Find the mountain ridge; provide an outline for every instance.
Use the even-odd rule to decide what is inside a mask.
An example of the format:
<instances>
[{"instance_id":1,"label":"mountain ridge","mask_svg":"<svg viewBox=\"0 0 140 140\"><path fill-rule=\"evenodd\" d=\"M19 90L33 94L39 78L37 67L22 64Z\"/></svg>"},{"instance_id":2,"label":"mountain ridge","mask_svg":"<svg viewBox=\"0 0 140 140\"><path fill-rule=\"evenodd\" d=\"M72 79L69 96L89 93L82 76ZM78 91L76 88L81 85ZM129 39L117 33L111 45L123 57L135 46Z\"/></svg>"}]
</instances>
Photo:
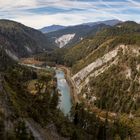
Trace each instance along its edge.
<instances>
[{"instance_id":1,"label":"mountain ridge","mask_svg":"<svg viewBox=\"0 0 140 140\"><path fill-rule=\"evenodd\" d=\"M113 19L111 20L97 21L93 22L81 23L83 24L70 25L66 26L62 25L54 25L56 24L48 26L44 27L43 27L40 29L39 30L44 33L48 33L60 30L65 28L77 26L82 25L95 26L93 25L103 24L111 26L113 26L119 23L122 23L122 21L117 19Z\"/></svg>"},{"instance_id":2,"label":"mountain ridge","mask_svg":"<svg viewBox=\"0 0 140 140\"><path fill-rule=\"evenodd\" d=\"M103 28L106 28L110 26L114 26L119 23L121 23L121 21L117 20L105 20L107 21L102 21L89 23L85 23L77 25L72 26L68 26L62 29L55 31L47 33L44 34L49 38L49 40L53 43L51 44L56 44L54 45L60 48L61 47L67 47L76 45L76 44L85 38L92 32L92 35L99 31ZM70 39L69 40L69 36L72 36L74 33L74 37ZM64 40L66 41L63 41Z\"/></svg>"},{"instance_id":3,"label":"mountain ridge","mask_svg":"<svg viewBox=\"0 0 140 140\"><path fill-rule=\"evenodd\" d=\"M48 42L45 36L39 31L32 28L26 26L20 23L14 21L6 20L0 20L0 44L9 56L15 58L25 57L36 53L42 52L45 50L50 50L54 49L48 46L47 45Z\"/></svg>"},{"instance_id":4,"label":"mountain ridge","mask_svg":"<svg viewBox=\"0 0 140 140\"><path fill-rule=\"evenodd\" d=\"M47 33L56 31L66 28L66 26L58 25L49 25L51 26L44 27L40 29L39 30L43 33Z\"/></svg>"},{"instance_id":5,"label":"mountain ridge","mask_svg":"<svg viewBox=\"0 0 140 140\"><path fill-rule=\"evenodd\" d=\"M111 20L107 20L94 22L83 23L82 25L86 25L93 26L99 24L103 24L111 26L113 26L119 23L122 23L122 21L117 19L113 19Z\"/></svg>"}]
</instances>

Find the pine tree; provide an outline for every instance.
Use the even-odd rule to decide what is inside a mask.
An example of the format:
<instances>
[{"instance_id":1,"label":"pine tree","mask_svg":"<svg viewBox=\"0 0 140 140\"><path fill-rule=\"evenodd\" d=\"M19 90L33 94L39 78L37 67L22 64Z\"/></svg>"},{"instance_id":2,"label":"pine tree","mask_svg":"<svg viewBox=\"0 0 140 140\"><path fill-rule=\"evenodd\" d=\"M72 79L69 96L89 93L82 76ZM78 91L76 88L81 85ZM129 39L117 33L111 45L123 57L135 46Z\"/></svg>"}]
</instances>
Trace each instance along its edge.
<instances>
[{"instance_id":1,"label":"pine tree","mask_svg":"<svg viewBox=\"0 0 140 140\"><path fill-rule=\"evenodd\" d=\"M24 121L20 121L18 124L18 125L16 129L16 137L21 140L28 140L28 135L26 125L25 127L25 122Z\"/></svg>"},{"instance_id":2,"label":"pine tree","mask_svg":"<svg viewBox=\"0 0 140 140\"><path fill-rule=\"evenodd\" d=\"M55 94L54 92L50 103L50 108L55 109L57 108L59 101L59 97L57 91Z\"/></svg>"},{"instance_id":3,"label":"pine tree","mask_svg":"<svg viewBox=\"0 0 140 140\"><path fill-rule=\"evenodd\" d=\"M71 138L69 139L72 140L79 140L78 137L78 135L76 131L74 131Z\"/></svg>"}]
</instances>

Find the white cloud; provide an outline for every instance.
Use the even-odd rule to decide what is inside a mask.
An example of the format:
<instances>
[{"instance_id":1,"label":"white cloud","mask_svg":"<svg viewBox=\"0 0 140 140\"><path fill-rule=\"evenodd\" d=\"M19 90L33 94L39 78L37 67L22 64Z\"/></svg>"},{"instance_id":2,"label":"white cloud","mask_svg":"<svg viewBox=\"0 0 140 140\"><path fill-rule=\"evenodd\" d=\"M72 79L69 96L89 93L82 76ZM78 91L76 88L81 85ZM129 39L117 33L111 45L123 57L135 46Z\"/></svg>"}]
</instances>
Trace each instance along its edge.
<instances>
[{"instance_id":1,"label":"white cloud","mask_svg":"<svg viewBox=\"0 0 140 140\"><path fill-rule=\"evenodd\" d=\"M130 14L125 14L124 11L133 9L132 10L136 9L139 10L140 4L140 3L133 0L121 1L123 2L112 1L106 2L102 0L97 0L92 2L88 1L87 2L81 1L61 0L10 0L0 0L0 18L6 18L14 20L22 23L29 26L37 28L40 28L47 25L56 24L69 25L78 24L83 22L87 22L96 21L102 19L104 20L109 19L116 18L122 20L136 20L139 22L138 12L132 15ZM27 10L29 9L33 9L42 8L40 7L59 8L57 9L70 10L72 11L51 13L47 10L41 14L42 13L37 13ZM73 8L78 9L82 9L78 11L72 10Z\"/></svg>"},{"instance_id":2,"label":"white cloud","mask_svg":"<svg viewBox=\"0 0 140 140\"><path fill-rule=\"evenodd\" d=\"M126 0L129 2L134 5L138 7L140 7L140 2L137 2L133 0Z\"/></svg>"}]
</instances>

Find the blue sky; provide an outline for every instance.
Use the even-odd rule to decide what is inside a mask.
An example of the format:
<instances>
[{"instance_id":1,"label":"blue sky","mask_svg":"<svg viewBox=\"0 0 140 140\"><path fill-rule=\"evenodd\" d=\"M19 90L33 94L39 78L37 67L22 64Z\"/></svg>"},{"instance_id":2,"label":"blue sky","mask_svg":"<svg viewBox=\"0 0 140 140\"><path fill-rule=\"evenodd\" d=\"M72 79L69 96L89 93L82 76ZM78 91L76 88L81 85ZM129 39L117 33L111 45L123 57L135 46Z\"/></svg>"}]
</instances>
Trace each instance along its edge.
<instances>
[{"instance_id":1,"label":"blue sky","mask_svg":"<svg viewBox=\"0 0 140 140\"><path fill-rule=\"evenodd\" d=\"M115 19L124 20L122 21L129 20L133 20L137 22L140 22L140 0L13 0L0 0L0 18L3 19L8 19L17 21L29 26L36 28L40 28L46 26L53 25L51 24L69 25L73 25L88 22L92 22L102 20Z\"/></svg>"}]
</instances>

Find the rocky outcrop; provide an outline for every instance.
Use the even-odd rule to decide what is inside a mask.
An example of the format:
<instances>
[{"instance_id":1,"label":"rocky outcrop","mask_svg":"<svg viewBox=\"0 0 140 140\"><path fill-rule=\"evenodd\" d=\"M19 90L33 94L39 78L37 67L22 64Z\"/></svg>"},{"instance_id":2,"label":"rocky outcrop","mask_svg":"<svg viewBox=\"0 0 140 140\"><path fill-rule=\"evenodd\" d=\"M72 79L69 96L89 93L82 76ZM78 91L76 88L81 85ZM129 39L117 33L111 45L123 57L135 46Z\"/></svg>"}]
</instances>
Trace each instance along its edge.
<instances>
[{"instance_id":1,"label":"rocky outcrop","mask_svg":"<svg viewBox=\"0 0 140 140\"><path fill-rule=\"evenodd\" d=\"M81 83L92 71L108 62L117 56L118 50L118 48L116 48L116 49L105 54L103 57L99 58L98 58L93 62L81 70L72 77L72 78L76 85L78 87Z\"/></svg>"}]
</instances>

